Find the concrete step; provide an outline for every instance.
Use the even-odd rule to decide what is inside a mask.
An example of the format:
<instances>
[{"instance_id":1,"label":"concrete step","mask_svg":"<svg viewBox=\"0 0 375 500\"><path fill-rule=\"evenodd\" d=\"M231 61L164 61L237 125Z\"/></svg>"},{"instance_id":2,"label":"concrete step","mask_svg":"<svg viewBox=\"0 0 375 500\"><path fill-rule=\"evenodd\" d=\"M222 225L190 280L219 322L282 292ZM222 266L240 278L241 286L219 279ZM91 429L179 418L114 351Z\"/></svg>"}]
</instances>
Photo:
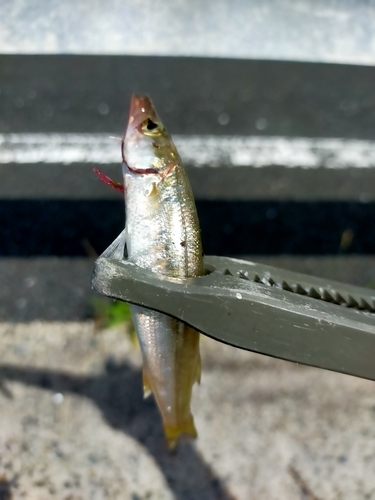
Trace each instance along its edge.
<instances>
[{"instance_id":1,"label":"concrete step","mask_svg":"<svg viewBox=\"0 0 375 500\"><path fill-rule=\"evenodd\" d=\"M0 132L110 132L114 135L121 135L125 124L131 94L145 92L150 94L171 134L198 135L219 135L357 138L374 140L375 100L373 89L375 67L331 64L276 61L139 56L33 55L0 55Z\"/></svg>"},{"instance_id":2,"label":"concrete step","mask_svg":"<svg viewBox=\"0 0 375 500\"><path fill-rule=\"evenodd\" d=\"M83 318L87 316L92 258L106 247L124 226L124 209L121 195L101 184L91 170L96 166L121 181L118 144L110 135L120 136L124 127L130 95L134 92L149 92L184 156L197 201L205 253L246 256L286 254L294 257L287 264L293 268L302 254L301 263L313 255L328 259L335 270L337 261L343 272L334 278L350 281L346 274L356 258L364 276L371 276L373 265L370 255L375 254L374 133L375 121L373 87L375 67L295 62L137 56L19 55L0 55L0 220L0 263L3 280L1 313L3 318L28 320L43 317L50 319ZM321 275L319 264L309 271Z\"/></svg>"}]
</instances>

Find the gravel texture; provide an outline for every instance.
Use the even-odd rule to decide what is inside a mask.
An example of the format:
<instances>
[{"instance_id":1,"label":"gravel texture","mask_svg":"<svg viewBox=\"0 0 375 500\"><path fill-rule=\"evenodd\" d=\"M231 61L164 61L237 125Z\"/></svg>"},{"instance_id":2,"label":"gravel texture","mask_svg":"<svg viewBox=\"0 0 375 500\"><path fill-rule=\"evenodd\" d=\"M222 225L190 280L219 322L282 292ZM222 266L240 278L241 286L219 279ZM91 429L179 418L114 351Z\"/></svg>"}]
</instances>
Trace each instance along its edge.
<instances>
[{"instance_id":1,"label":"gravel texture","mask_svg":"<svg viewBox=\"0 0 375 500\"><path fill-rule=\"evenodd\" d=\"M170 499L239 500L307 499L312 500L375 499L375 395L373 382L290 363L242 351L202 338L203 370L201 386L195 388L193 406L199 437L197 442L182 442L176 453L170 454L166 449L159 417L152 398L142 399L139 351L124 327L102 331L96 330L93 322L49 323L34 322L26 324L0 323L0 360L0 499L72 500L85 499L166 500Z\"/></svg>"}]
</instances>

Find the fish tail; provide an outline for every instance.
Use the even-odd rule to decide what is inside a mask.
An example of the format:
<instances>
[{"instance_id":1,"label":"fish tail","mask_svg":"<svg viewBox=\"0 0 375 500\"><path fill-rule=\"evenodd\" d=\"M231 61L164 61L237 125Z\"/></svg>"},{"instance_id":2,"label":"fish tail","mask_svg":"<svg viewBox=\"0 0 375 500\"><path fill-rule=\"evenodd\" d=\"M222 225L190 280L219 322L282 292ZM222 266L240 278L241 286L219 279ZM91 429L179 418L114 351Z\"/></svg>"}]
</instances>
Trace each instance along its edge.
<instances>
[{"instance_id":1,"label":"fish tail","mask_svg":"<svg viewBox=\"0 0 375 500\"><path fill-rule=\"evenodd\" d=\"M178 440L181 435L186 435L192 438L196 438L198 434L195 426L193 417L190 413L188 417L184 422L182 422L176 425L171 425L164 422L164 431L168 445L169 449L173 450L175 447Z\"/></svg>"}]
</instances>

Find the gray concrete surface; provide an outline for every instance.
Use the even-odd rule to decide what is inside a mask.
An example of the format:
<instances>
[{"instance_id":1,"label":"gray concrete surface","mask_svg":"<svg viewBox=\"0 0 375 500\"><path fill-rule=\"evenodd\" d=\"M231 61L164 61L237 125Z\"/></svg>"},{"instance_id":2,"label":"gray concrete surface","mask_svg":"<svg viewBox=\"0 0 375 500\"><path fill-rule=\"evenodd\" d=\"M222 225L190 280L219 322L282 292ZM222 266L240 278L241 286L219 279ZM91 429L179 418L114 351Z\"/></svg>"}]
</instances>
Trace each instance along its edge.
<instances>
[{"instance_id":1,"label":"gray concrete surface","mask_svg":"<svg viewBox=\"0 0 375 500\"><path fill-rule=\"evenodd\" d=\"M196 200L215 200L238 201L263 200L274 201L358 201L364 203L375 201L375 168L356 168L336 169L318 168L314 169L273 166L257 168L218 166L214 168L208 166L192 167L189 163L185 165ZM121 166L117 163L110 165L80 164L67 165L53 164L18 164L0 165L0 200L96 200L123 200L119 191L110 188L99 180L92 170L96 166L112 179L122 183ZM109 218L113 214L106 214Z\"/></svg>"},{"instance_id":2,"label":"gray concrete surface","mask_svg":"<svg viewBox=\"0 0 375 500\"><path fill-rule=\"evenodd\" d=\"M92 323L34 323L26 324L0 323L0 415L0 490L3 498L48 500L52 499L191 500L277 500L284 498L291 500L362 500L375 498L375 396L372 382L301 366L237 350L217 343L206 338L202 339L203 366L202 383L195 388L193 406L199 437L195 443L183 442L175 455L170 455L166 450L158 415L152 399L142 400L141 388L140 354L123 328L96 332Z\"/></svg>"},{"instance_id":3,"label":"gray concrete surface","mask_svg":"<svg viewBox=\"0 0 375 500\"><path fill-rule=\"evenodd\" d=\"M345 202L358 201L364 204L375 201L375 168L358 168L328 169L324 167L316 168L292 168L277 166L269 166L262 168L255 168L243 166L230 167L222 165L213 168L204 164L198 168L186 162L185 166L196 200L249 201L253 200L280 201L340 201ZM104 173L119 182L123 182L120 163L103 165L93 164L74 164L70 165L52 164L12 164L0 165L0 200L84 200L123 200L119 191L111 189L99 180L92 168L97 167ZM109 219L112 214L107 214Z\"/></svg>"},{"instance_id":4,"label":"gray concrete surface","mask_svg":"<svg viewBox=\"0 0 375 500\"><path fill-rule=\"evenodd\" d=\"M125 126L130 98L133 93L149 93L169 132L173 134L202 135L278 136L297 137L374 139L374 109L375 101L373 87L375 67L301 62L172 57L53 55L16 55L0 55L0 133L36 132L92 133L101 132L121 135Z\"/></svg>"},{"instance_id":5,"label":"gray concrete surface","mask_svg":"<svg viewBox=\"0 0 375 500\"><path fill-rule=\"evenodd\" d=\"M375 141L342 139L312 139L302 138L239 136L172 136L188 174L196 199L247 200L271 200L354 201L369 202L375 200ZM92 170L97 167L113 179L122 182L120 140L104 134L0 134L0 200L16 199L20 200L51 199L82 200L121 199L120 193L101 182Z\"/></svg>"},{"instance_id":6,"label":"gray concrete surface","mask_svg":"<svg viewBox=\"0 0 375 500\"><path fill-rule=\"evenodd\" d=\"M91 277L94 260L87 258L68 259L50 258L46 259L40 258L31 258L21 259L14 258L10 259L0 259L0 274L1 278L0 297L0 320L17 321L30 321L38 319L50 320L82 320L92 317L91 299L96 295L91 290Z\"/></svg>"},{"instance_id":7,"label":"gray concrete surface","mask_svg":"<svg viewBox=\"0 0 375 500\"><path fill-rule=\"evenodd\" d=\"M329 0L232 0L218 0L214 3L200 0L178 1L155 0L150 2L110 0L105 3L88 0L77 3L72 0L61 2L54 0L45 5L35 0L5 0L0 7L0 52L13 53L61 53L169 55L255 58L335 62L359 64L375 64L375 5L373 1Z\"/></svg>"}]
</instances>

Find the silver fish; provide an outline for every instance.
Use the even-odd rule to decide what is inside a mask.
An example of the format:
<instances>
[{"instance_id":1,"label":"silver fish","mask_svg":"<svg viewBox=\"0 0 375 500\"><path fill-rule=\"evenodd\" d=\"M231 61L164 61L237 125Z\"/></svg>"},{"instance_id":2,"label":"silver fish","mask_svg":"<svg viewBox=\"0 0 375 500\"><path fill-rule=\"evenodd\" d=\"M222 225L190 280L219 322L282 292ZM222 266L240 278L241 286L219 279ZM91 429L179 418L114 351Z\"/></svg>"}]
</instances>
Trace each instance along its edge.
<instances>
[{"instance_id":1,"label":"silver fish","mask_svg":"<svg viewBox=\"0 0 375 500\"><path fill-rule=\"evenodd\" d=\"M198 219L193 194L178 153L168 133L156 113L148 96L134 95L131 102L129 121L122 143L124 185L126 212L126 243L128 259L141 267L163 275L179 278L196 277L204 274L202 246ZM186 434L196 438L197 434L190 408L193 383L200 380L201 366L199 348L199 333L182 322L163 314L133 305L131 309L143 357L143 381L145 394L153 392L162 417L165 434L170 447L174 447L180 435Z\"/></svg>"}]
</instances>

